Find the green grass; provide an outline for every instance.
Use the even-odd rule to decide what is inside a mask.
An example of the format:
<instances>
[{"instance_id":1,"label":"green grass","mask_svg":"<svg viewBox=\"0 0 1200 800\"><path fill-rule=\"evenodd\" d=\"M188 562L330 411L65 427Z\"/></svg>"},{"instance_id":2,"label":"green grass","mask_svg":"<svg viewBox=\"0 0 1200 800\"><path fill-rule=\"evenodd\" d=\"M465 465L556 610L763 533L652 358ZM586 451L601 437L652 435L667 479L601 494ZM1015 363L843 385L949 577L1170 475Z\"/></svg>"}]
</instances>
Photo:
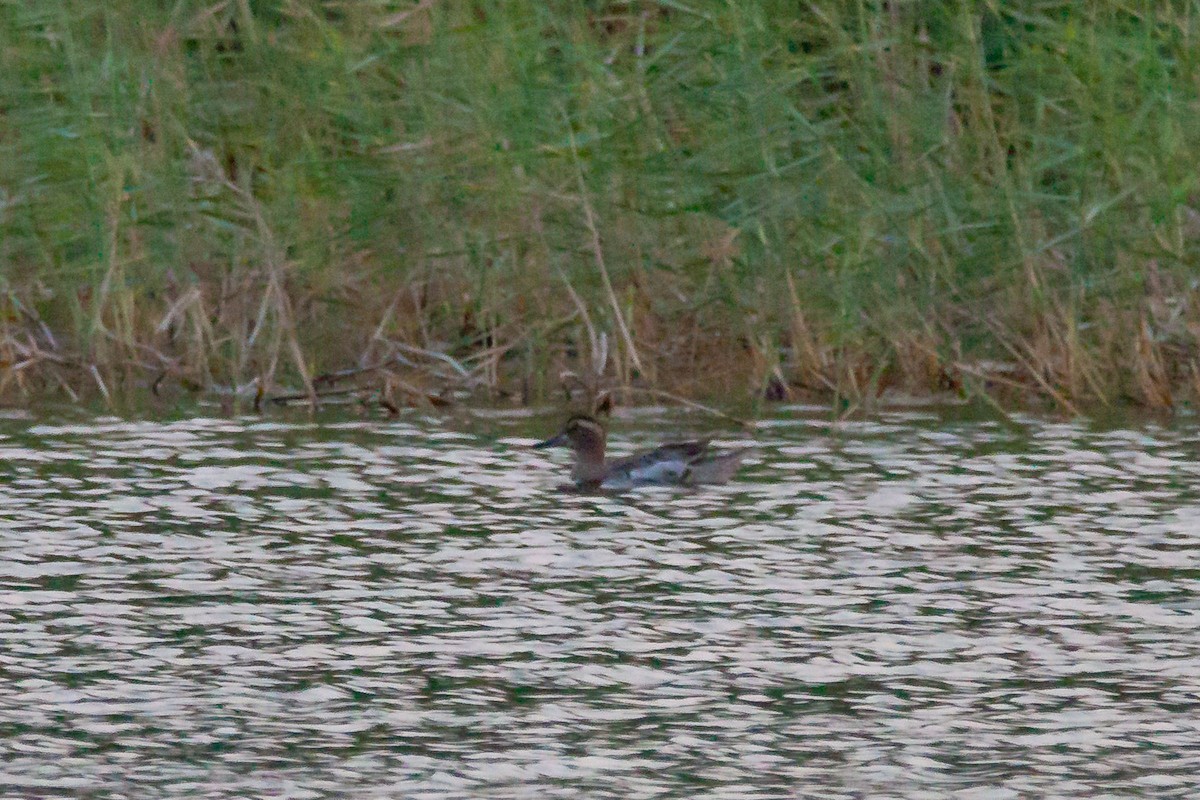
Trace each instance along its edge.
<instances>
[{"instance_id":1,"label":"green grass","mask_svg":"<svg viewBox=\"0 0 1200 800\"><path fill-rule=\"evenodd\" d=\"M552 394L571 370L585 383L660 389L698 398L759 394L765 386L866 402L888 388L1042 399L1069 411L1128 402L1158 407L1192 401L1200 387L1200 185L1200 2L836 2L571 2L370 0L338 2L0 0L0 395L145 391L158 376L214 392L258 382L267 393L312 385L323 372L395 362L353 377L396 402L458 386L531 400Z\"/></svg>"}]
</instances>

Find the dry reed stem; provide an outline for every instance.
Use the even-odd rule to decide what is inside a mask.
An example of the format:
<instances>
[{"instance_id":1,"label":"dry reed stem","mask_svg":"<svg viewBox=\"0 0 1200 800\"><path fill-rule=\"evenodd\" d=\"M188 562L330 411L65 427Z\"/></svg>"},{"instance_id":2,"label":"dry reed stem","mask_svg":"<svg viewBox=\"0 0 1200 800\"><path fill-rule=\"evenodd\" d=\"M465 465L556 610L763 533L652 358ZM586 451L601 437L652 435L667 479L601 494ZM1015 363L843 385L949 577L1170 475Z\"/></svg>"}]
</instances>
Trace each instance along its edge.
<instances>
[{"instance_id":1,"label":"dry reed stem","mask_svg":"<svg viewBox=\"0 0 1200 800\"><path fill-rule=\"evenodd\" d=\"M98 369L95 364L89 364L88 370L96 383L106 403L111 406L112 399L108 389Z\"/></svg>"},{"instance_id":2,"label":"dry reed stem","mask_svg":"<svg viewBox=\"0 0 1200 800\"><path fill-rule=\"evenodd\" d=\"M969 365L955 362L955 368L968 379L963 382L970 385L969 378L973 377L983 380L984 384L978 391L970 392L970 396L980 398L1010 425L1017 426L1016 422L991 394L987 391L986 382L990 380L1004 383L1023 392L1026 391L1026 387L1014 381L976 369Z\"/></svg>"},{"instance_id":3,"label":"dry reed stem","mask_svg":"<svg viewBox=\"0 0 1200 800\"><path fill-rule=\"evenodd\" d=\"M1175 406L1166 367L1162 358L1161 348L1154 341L1148 318L1144 314L1140 320L1137 344L1137 358L1135 364L1135 376L1139 390L1145 402L1152 408L1170 408Z\"/></svg>"},{"instance_id":4,"label":"dry reed stem","mask_svg":"<svg viewBox=\"0 0 1200 800\"><path fill-rule=\"evenodd\" d=\"M586 379L584 379L584 389L590 398L594 398L599 393L599 384L602 379L606 368L608 357L607 337L603 331L598 332L585 305L567 278L560 274L566 289L579 314L583 320L589 343L589 361Z\"/></svg>"},{"instance_id":5,"label":"dry reed stem","mask_svg":"<svg viewBox=\"0 0 1200 800\"><path fill-rule=\"evenodd\" d=\"M590 235L591 250L607 297L609 301L628 356L639 372L643 371L642 365L607 270L596 220L585 181L573 129L569 118L564 111L563 115L565 120L584 214L585 223ZM627 384L627 376L623 376Z\"/></svg>"},{"instance_id":6,"label":"dry reed stem","mask_svg":"<svg viewBox=\"0 0 1200 800\"><path fill-rule=\"evenodd\" d=\"M272 300L276 323L276 342L272 348L271 370L268 374L273 378L275 369L280 338L286 338L287 345L295 367L310 398L311 409L316 409L317 397L299 341L290 298L285 289L283 275L285 262L272 230L267 222L260 203L247 189L238 185L226 177L224 181L225 186L242 200L244 210L249 213L255 223L266 260L268 283L260 310L259 323L263 323L267 306Z\"/></svg>"},{"instance_id":7,"label":"dry reed stem","mask_svg":"<svg viewBox=\"0 0 1200 800\"><path fill-rule=\"evenodd\" d=\"M790 271L785 271L785 278L789 293L790 306L789 327L793 358L802 355L797 370L807 366L807 371L813 375L830 390L835 390L834 385L827 375L828 364L826 358L821 352L815 336L802 309L795 283Z\"/></svg>"},{"instance_id":8,"label":"dry reed stem","mask_svg":"<svg viewBox=\"0 0 1200 800\"><path fill-rule=\"evenodd\" d=\"M1087 350L1079 339L1079 328L1076 321L1077 316L1071 308L1065 307L1056 300L1054 306L1057 316L1049 320L1048 324L1052 333L1056 334L1066 362L1069 376L1069 387L1072 395L1078 397L1084 395L1084 388L1106 408L1109 404L1108 398ZM1079 387L1082 381L1083 388Z\"/></svg>"},{"instance_id":9,"label":"dry reed stem","mask_svg":"<svg viewBox=\"0 0 1200 800\"><path fill-rule=\"evenodd\" d=\"M985 322L992 331L998 342L1024 367L1027 374L1036 381L1038 385L1064 409L1073 416L1081 416L1077 407L1050 384L1028 357L1024 354L1010 341L1005 333L994 320L985 319Z\"/></svg>"},{"instance_id":10,"label":"dry reed stem","mask_svg":"<svg viewBox=\"0 0 1200 800\"><path fill-rule=\"evenodd\" d=\"M391 342L392 346L411 354L424 356L429 359L443 362L449 365L464 381L472 381L472 373L452 357L442 352L414 346L399 342ZM502 353L507 346L500 348L491 348Z\"/></svg>"},{"instance_id":11,"label":"dry reed stem","mask_svg":"<svg viewBox=\"0 0 1200 800\"><path fill-rule=\"evenodd\" d=\"M635 394L639 394L673 401L692 409L703 411L716 417L728 420L737 424L748 430L754 430L756 426L754 422L733 415L713 407L661 389L646 387L631 386L625 387L625 391Z\"/></svg>"},{"instance_id":12,"label":"dry reed stem","mask_svg":"<svg viewBox=\"0 0 1200 800\"><path fill-rule=\"evenodd\" d=\"M359 359L359 365L363 364L370 355L375 342L386 341L383 333L395 313L403 293L407 291L407 287L397 291L385 310L368 341L367 345Z\"/></svg>"}]
</instances>

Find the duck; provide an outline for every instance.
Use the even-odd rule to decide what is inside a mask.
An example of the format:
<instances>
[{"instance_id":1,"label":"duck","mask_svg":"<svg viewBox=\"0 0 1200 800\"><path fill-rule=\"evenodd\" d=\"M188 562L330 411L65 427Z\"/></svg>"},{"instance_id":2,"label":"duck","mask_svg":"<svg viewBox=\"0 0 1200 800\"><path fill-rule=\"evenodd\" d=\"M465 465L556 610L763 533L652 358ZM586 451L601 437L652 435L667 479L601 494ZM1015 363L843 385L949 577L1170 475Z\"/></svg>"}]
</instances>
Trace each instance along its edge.
<instances>
[{"instance_id":1,"label":"duck","mask_svg":"<svg viewBox=\"0 0 1200 800\"><path fill-rule=\"evenodd\" d=\"M559 433L532 446L535 450L564 446L573 450L575 461L571 474L572 483L560 488L583 491L622 490L643 486L662 485L689 486L727 482L736 472L745 457L753 448L747 447L734 450L710 449L708 440L669 442L652 449L621 458L605 459L606 429L594 416L577 413L569 418Z\"/></svg>"}]
</instances>

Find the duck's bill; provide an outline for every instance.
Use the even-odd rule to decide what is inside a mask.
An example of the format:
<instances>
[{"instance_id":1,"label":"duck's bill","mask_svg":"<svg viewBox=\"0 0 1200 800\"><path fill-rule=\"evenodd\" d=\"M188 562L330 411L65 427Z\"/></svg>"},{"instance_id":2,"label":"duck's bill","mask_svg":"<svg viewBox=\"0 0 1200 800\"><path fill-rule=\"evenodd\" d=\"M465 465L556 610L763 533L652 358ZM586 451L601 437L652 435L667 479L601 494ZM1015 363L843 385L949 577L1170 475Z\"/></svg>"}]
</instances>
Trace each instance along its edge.
<instances>
[{"instance_id":1,"label":"duck's bill","mask_svg":"<svg viewBox=\"0 0 1200 800\"><path fill-rule=\"evenodd\" d=\"M568 438L565 432L564 432L533 445L533 449L543 449L553 447L560 446L566 443Z\"/></svg>"}]
</instances>

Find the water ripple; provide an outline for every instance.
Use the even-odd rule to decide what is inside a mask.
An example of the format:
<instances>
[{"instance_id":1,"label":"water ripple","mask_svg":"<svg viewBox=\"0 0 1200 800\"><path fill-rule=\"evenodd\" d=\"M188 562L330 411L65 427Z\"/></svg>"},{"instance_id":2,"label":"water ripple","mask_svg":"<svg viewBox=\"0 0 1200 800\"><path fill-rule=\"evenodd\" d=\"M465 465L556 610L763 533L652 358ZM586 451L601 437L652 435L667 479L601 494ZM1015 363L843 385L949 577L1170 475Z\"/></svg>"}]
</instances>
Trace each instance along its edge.
<instances>
[{"instance_id":1,"label":"water ripple","mask_svg":"<svg viewBox=\"0 0 1200 800\"><path fill-rule=\"evenodd\" d=\"M30 796L96 793L128 797L389 796L412 798L912 797L1195 796L1200 785L1200 435L1190 428L1149 425L1114 430L1021 418L1021 428L945 419L926 410L837 425L795 412L762 425L759 455L732 484L700 492L652 490L621 497L558 495L562 460L525 447L555 421L523 416L488 418L474 427L415 417L402 422L234 420L42 422L0 418L0 723L6 745L0 784ZM618 425L617 451L654 438L659 417L638 414Z\"/></svg>"}]
</instances>

